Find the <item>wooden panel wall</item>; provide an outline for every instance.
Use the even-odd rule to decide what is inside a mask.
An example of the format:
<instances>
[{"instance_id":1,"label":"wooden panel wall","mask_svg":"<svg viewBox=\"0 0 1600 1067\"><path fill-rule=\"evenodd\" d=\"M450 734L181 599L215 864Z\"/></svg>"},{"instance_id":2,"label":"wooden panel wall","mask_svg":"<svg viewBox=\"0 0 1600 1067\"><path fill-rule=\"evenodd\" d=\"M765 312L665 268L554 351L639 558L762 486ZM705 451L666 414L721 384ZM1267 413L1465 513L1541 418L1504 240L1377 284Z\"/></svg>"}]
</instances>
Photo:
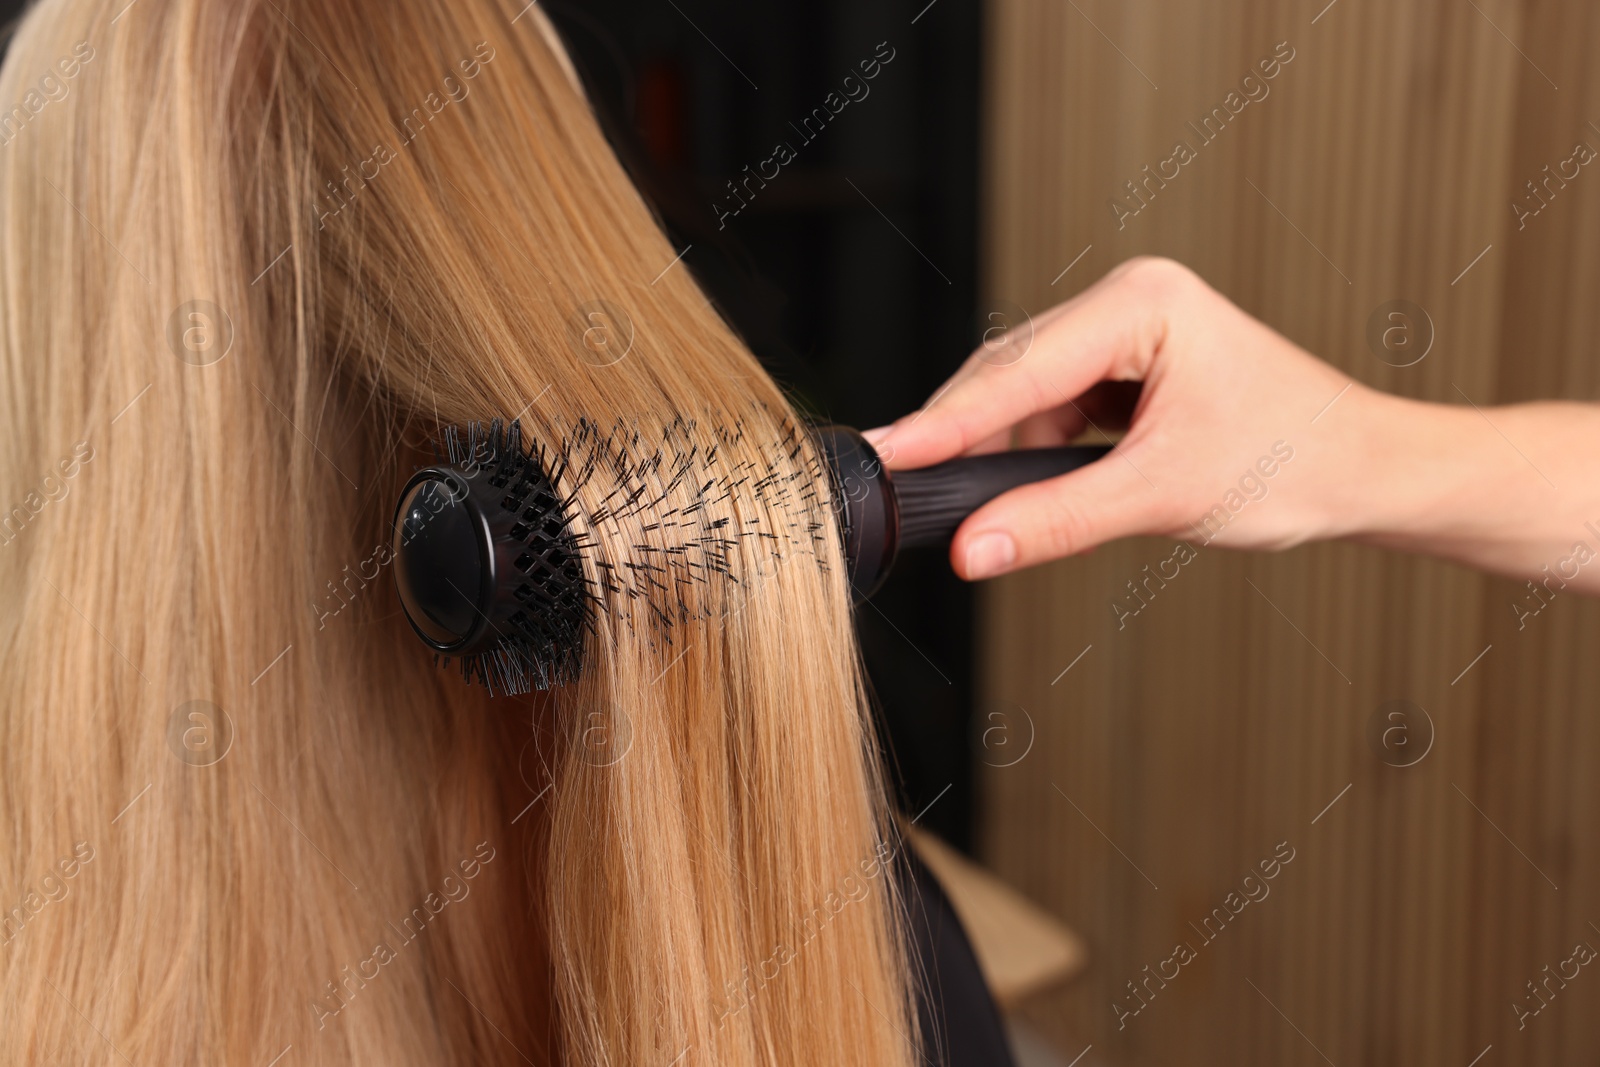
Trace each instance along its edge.
<instances>
[{"instance_id":1,"label":"wooden panel wall","mask_svg":"<svg viewBox=\"0 0 1600 1067\"><path fill-rule=\"evenodd\" d=\"M1518 631L1512 605L1522 586L1445 564L1336 544L1252 557L1207 548L1120 631L1110 604L1145 567L1171 555L1171 541L1140 540L989 585L983 598L981 711L1035 736L1032 751L1013 766L982 768L980 838L984 861L1087 936L1094 958L1084 978L1029 1005L1028 1016L1071 1058L1093 1043L1085 1064L1500 1065L1593 1062L1600 1053L1600 964L1582 967L1536 1016L1528 987L1600 937L1600 603L1563 596ZM986 300L1041 311L1135 253L1165 254L1188 263L1244 308L1361 381L1398 393L1452 403L1600 397L1600 166L1586 168L1520 231L1510 201L1581 140L1600 149L1600 15L1593 4L1483 0L1220 2L1133 0L991 0L987 17ZM1269 89L1121 228L1106 202L1171 147L1282 41L1295 50ZM1437 331L1431 352L1411 368L1385 366L1364 341L1372 310L1396 297L1422 304ZM1425 708L1436 730L1432 750L1413 767L1379 761L1365 734L1378 705L1399 697ZM1283 841L1295 858L1210 941L1195 929ZM1129 992L1186 940L1195 954L1172 981L1141 986L1143 1010ZM1313 412L1283 411L1285 440L1311 439Z\"/></svg>"}]
</instances>

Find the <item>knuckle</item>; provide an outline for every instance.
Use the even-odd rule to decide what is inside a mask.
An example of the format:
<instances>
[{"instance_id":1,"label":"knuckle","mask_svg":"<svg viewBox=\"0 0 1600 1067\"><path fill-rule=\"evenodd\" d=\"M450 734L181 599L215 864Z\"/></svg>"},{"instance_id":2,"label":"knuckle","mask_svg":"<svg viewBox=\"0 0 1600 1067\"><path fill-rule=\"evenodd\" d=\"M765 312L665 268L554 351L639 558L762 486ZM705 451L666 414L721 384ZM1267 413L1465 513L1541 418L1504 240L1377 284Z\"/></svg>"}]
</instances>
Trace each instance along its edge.
<instances>
[{"instance_id":1,"label":"knuckle","mask_svg":"<svg viewBox=\"0 0 1600 1067\"><path fill-rule=\"evenodd\" d=\"M1087 511L1060 489L1048 494L1043 511L1048 520L1041 531L1040 548L1046 558L1057 558L1074 554L1093 545L1093 527Z\"/></svg>"},{"instance_id":2,"label":"knuckle","mask_svg":"<svg viewBox=\"0 0 1600 1067\"><path fill-rule=\"evenodd\" d=\"M1199 278L1190 268L1173 259L1157 256L1138 256L1128 262L1124 277L1127 284L1144 295L1158 298L1172 295L1190 289L1199 283Z\"/></svg>"}]
</instances>

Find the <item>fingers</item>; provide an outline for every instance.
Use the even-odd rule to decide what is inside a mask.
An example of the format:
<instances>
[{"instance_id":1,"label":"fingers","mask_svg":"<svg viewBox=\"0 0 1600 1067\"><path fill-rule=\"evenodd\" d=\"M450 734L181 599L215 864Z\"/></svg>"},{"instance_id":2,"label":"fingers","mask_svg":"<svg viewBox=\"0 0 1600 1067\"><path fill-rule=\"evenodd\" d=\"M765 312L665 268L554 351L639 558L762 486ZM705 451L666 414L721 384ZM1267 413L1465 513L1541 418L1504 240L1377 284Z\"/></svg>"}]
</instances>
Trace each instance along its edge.
<instances>
[{"instance_id":1,"label":"fingers","mask_svg":"<svg viewBox=\"0 0 1600 1067\"><path fill-rule=\"evenodd\" d=\"M1077 297L1038 320L1031 349L1019 359L1000 365L983 361L987 350L980 348L922 410L868 435L891 469L917 468L970 452L1031 415L1059 407L1105 378L1142 380L1164 336L1163 299L1178 284L1192 278L1184 268L1161 260L1139 260L1123 265Z\"/></svg>"},{"instance_id":2,"label":"fingers","mask_svg":"<svg viewBox=\"0 0 1600 1067\"><path fill-rule=\"evenodd\" d=\"M978 443L962 454L966 456L976 456L1009 450L1013 445L1011 429L1001 431Z\"/></svg>"},{"instance_id":3,"label":"fingers","mask_svg":"<svg viewBox=\"0 0 1600 1067\"><path fill-rule=\"evenodd\" d=\"M967 581L987 578L1080 552L1117 538L1155 531L1160 524L1159 496L1124 456L1115 450L1098 461L1054 479L1023 486L999 496L969 517L959 528L951 546L951 564Z\"/></svg>"},{"instance_id":4,"label":"fingers","mask_svg":"<svg viewBox=\"0 0 1600 1067\"><path fill-rule=\"evenodd\" d=\"M1087 420L1074 406L1069 406L1029 416L1016 426L1012 435L1016 448L1023 449L1054 447L1068 444L1087 428Z\"/></svg>"}]
</instances>

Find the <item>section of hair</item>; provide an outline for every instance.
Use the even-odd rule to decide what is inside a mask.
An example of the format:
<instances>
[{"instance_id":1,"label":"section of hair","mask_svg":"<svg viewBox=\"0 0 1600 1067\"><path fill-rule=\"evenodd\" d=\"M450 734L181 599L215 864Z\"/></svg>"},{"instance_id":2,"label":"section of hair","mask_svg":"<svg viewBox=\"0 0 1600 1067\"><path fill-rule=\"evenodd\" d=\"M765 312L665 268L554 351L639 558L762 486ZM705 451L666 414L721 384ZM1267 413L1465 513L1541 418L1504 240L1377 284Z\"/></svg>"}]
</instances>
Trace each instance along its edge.
<instances>
[{"instance_id":1,"label":"section of hair","mask_svg":"<svg viewBox=\"0 0 1600 1067\"><path fill-rule=\"evenodd\" d=\"M43 0L24 21L0 72L0 108L25 95L64 56L79 56L79 74L0 148L0 507L25 494L78 441L94 449L64 494L0 548L0 822L0 1059L14 1063L103 1057L166 1064L284 1063L485 1064L913 1063L916 1031L887 858L893 850L850 623L849 595L816 454L779 390L711 307L612 155L540 11L486 0L138 0ZM595 549L603 600L574 685L507 702L438 669L401 618L382 551L395 492L445 425L517 417L529 441L558 442L591 425L592 472L556 478ZM598 306L625 339L597 359L588 334Z\"/></svg>"}]
</instances>

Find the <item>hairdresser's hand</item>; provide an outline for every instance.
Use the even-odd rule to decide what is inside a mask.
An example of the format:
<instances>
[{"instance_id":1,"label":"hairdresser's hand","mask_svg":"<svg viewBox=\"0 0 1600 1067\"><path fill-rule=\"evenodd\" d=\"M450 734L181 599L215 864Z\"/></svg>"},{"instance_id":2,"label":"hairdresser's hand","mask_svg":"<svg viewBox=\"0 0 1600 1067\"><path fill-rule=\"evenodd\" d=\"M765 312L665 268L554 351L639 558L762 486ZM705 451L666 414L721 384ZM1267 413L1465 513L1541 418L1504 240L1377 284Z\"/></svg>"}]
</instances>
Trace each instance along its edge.
<instances>
[{"instance_id":1,"label":"hairdresser's hand","mask_svg":"<svg viewBox=\"0 0 1600 1067\"><path fill-rule=\"evenodd\" d=\"M964 578L984 578L1086 550L1112 539L1147 533L1236 548L1281 548L1312 539L1341 537L1438 554L1508 573L1529 576L1572 555L1588 518L1600 520L1600 493L1593 455L1600 453L1600 413L1593 405L1539 404L1487 410L1406 400L1365 388L1245 314L1182 265L1147 257L1126 262L1079 296L1034 319L1032 344L1018 359L1013 345L981 347L922 410L868 434L891 469L917 468L968 453L1069 443L1087 428L1128 430L1111 455L1073 473L1005 493L969 517L953 539L951 563ZM1600 566L1583 568L1576 584L1600 591ZM1588 541L1600 550L1600 524Z\"/></svg>"},{"instance_id":2,"label":"hairdresser's hand","mask_svg":"<svg viewBox=\"0 0 1600 1067\"><path fill-rule=\"evenodd\" d=\"M1078 296L1034 319L1032 345L1017 359L1015 343L980 347L924 409L870 434L891 470L924 466L955 457L1011 447L1043 447L1068 443L1090 427L1128 431L1110 457L1067 475L1006 493L971 516L958 531L952 550L953 566L966 579L987 577L1088 549L1108 540L1136 534L1169 534L1194 542L1219 535L1232 547L1281 547L1321 534L1330 523L1321 499L1327 482L1339 478L1341 458L1308 446L1314 415L1349 385L1337 405L1358 408L1368 392L1245 314L1185 268L1165 259L1136 259L1123 264ZM1195 526L1219 504L1226 510L1204 530Z\"/></svg>"}]
</instances>

